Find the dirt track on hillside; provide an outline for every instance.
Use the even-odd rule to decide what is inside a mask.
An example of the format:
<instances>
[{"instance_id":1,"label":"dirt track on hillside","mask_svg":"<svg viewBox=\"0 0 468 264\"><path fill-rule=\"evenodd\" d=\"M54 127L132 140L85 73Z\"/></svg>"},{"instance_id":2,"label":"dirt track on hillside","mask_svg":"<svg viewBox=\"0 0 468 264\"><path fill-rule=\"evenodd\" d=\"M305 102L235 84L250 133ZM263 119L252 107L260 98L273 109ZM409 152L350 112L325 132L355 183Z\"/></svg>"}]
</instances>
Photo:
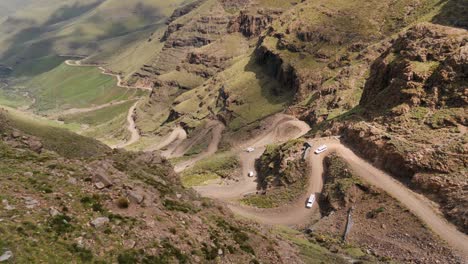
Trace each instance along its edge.
<instances>
[{"instance_id":1,"label":"dirt track on hillside","mask_svg":"<svg viewBox=\"0 0 468 264\"><path fill-rule=\"evenodd\" d=\"M241 179L237 182L226 185L212 184L204 186L194 187L198 192L204 196L225 200L230 200L239 198L246 194L255 192L257 187L255 177L249 178L247 174L251 171L255 172L255 160L259 158L265 150L265 146L271 144L276 144L284 142L291 139L299 138L308 132L310 128L307 124L293 117L282 114L278 114L268 120L267 125L262 133L248 141L234 147L234 151L238 154L242 168L242 174ZM244 151L249 147L253 147L255 151L248 153Z\"/></svg>"},{"instance_id":2,"label":"dirt track on hillside","mask_svg":"<svg viewBox=\"0 0 468 264\"><path fill-rule=\"evenodd\" d=\"M146 149L145 151L152 151L164 149L167 148L162 153L163 156L167 158L171 158L171 156L174 151L183 141L187 139L187 134L185 130L181 127L180 126L176 126L169 135L168 135L160 142Z\"/></svg>"},{"instance_id":3,"label":"dirt track on hillside","mask_svg":"<svg viewBox=\"0 0 468 264\"><path fill-rule=\"evenodd\" d=\"M400 202L427 225L430 229L464 257L468 259L468 236L458 230L444 218L436 206L428 198L414 192L390 176L359 157L351 150L335 138L325 138L310 140L314 148L325 143L328 147L327 152L317 155L311 152L307 160L309 179L307 191L295 202L278 208L270 209L262 209L240 205L237 200L248 194L256 191L257 184L254 179L247 177L247 172L254 170L255 160L261 156L267 144L277 143L302 136L307 132L305 123L283 115L276 118L268 131L235 148L239 154L243 169L243 174L240 181L228 185L212 184L195 188L201 195L221 200L227 203L229 208L235 213L265 224L274 225L302 226L309 223L317 205L316 203L313 209L306 209L305 204L308 197L312 192L318 194L322 191L324 172L323 160L328 154L335 153L345 159L350 166L354 173L370 184L386 192ZM243 151L248 145L256 148L255 152L249 153Z\"/></svg>"},{"instance_id":4,"label":"dirt track on hillside","mask_svg":"<svg viewBox=\"0 0 468 264\"><path fill-rule=\"evenodd\" d=\"M211 140L206 150L201 153L195 157L177 164L174 168L175 172L180 172L193 166L197 162L209 156L214 154L218 151L218 147L221 140L223 131L224 131L225 127L221 122L217 121L212 121L207 125L208 129L211 134ZM185 150L181 152L181 156L190 148L185 148Z\"/></svg>"},{"instance_id":5,"label":"dirt track on hillside","mask_svg":"<svg viewBox=\"0 0 468 264\"><path fill-rule=\"evenodd\" d=\"M127 126L127 128L131 135L129 140L114 147L115 148L124 148L137 142L140 138L140 134L136 126L134 118L135 111L138 104L138 100L129 110L127 117L128 128Z\"/></svg>"},{"instance_id":6,"label":"dirt track on hillside","mask_svg":"<svg viewBox=\"0 0 468 264\"><path fill-rule=\"evenodd\" d=\"M262 223L272 225L279 225L302 226L308 224L314 211L304 207L308 196L312 193L319 194L323 187L323 178L324 172L323 161L326 156L331 153L335 153L345 159L350 166L354 173L370 184L386 192L401 203L420 219L436 234L444 240L454 249L464 257L468 259L468 236L459 231L450 223L445 219L433 203L427 198L412 191L389 175L373 166L355 154L338 140L328 138L309 141L315 147L322 144L327 144L328 151L319 155L311 153L308 158L309 182L307 192L302 195L295 203L272 209L262 209L239 205L239 204L231 199L242 197L242 193L231 190L228 188L245 188L248 184L240 181L239 186L231 186L225 189L220 193L221 188L211 187L205 187L195 188L202 194L228 202L229 208L235 213Z\"/></svg>"},{"instance_id":7,"label":"dirt track on hillside","mask_svg":"<svg viewBox=\"0 0 468 264\"><path fill-rule=\"evenodd\" d=\"M76 61L72 60L66 60L65 62L67 66L82 67L96 67L101 70L101 73L105 75L111 76L117 78L117 86L122 88L135 89L140 89L145 90L152 91L152 88L147 87L135 86L131 86L125 85L123 84L123 80L121 76L113 73L103 67L98 65L88 64L82 64L81 60Z\"/></svg>"},{"instance_id":8,"label":"dirt track on hillside","mask_svg":"<svg viewBox=\"0 0 468 264\"><path fill-rule=\"evenodd\" d=\"M116 106L133 100L123 100L121 101L117 101L104 104L91 107L83 108L73 108L62 111L53 115L49 115L48 118L56 119L62 116L84 113L92 112L98 110L112 106Z\"/></svg>"},{"instance_id":9,"label":"dirt track on hillside","mask_svg":"<svg viewBox=\"0 0 468 264\"><path fill-rule=\"evenodd\" d=\"M127 128L131 135L129 140L125 142L111 147L114 148L124 148L137 142L141 137L134 120L134 116L138 101L129 109L127 120L128 126ZM122 77L120 75L109 72L108 70L101 66L89 64L82 64L81 60L66 60L65 64L69 66L82 67L98 67L101 71L102 74L115 77L117 78L117 86L121 88L134 89L140 89L145 90L152 91L152 88L144 87L132 86L124 85ZM91 108L77 109L69 109L70 113L66 114L80 113L97 110L109 106L113 103L111 103L99 106L96 106L95 109ZM119 104L123 102L116 102L114 104Z\"/></svg>"}]
</instances>

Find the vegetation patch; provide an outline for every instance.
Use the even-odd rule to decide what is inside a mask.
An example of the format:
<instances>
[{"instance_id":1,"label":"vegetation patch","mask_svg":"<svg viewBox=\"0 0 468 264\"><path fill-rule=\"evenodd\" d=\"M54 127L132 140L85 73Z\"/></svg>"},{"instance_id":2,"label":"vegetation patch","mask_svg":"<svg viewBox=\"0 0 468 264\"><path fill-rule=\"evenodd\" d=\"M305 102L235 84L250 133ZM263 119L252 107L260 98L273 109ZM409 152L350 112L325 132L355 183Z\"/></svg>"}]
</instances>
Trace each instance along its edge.
<instances>
[{"instance_id":1,"label":"vegetation patch","mask_svg":"<svg viewBox=\"0 0 468 264\"><path fill-rule=\"evenodd\" d=\"M305 236L298 231L290 228L284 227L278 227L274 229L273 228L272 232L290 241L299 248L299 252L303 260L307 263L333 263L342 264L349 262L343 258L338 256L331 253L328 249L321 246L308 240Z\"/></svg>"},{"instance_id":2,"label":"vegetation patch","mask_svg":"<svg viewBox=\"0 0 468 264\"><path fill-rule=\"evenodd\" d=\"M331 210L335 210L348 205L352 199L354 193L351 188L365 189L369 188L356 176L353 173L345 161L340 157L333 154L325 158L326 178L321 197L325 204L324 211Z\"/></svg>"},{"instance_id":3,"label":"vegetation patch","mask_svg":"<svg viewBox=\"0 0 468 264\"><path fill-rule=\"evenodd\" d=\"M202 160L196 163L195 166L190 169L183 172L181 176L183 185L187 187L199 186L208 181L220 178L228 178L235 170L239 168L240 164L237 156L229 152L222 153L218 153L208 158Z\"/></svg>"},{"instance_id":4,"label":"vegetation patch","mask_svg":"<svg viewBox=\"0 0 468 264\"><path fill-rule=\"evenodd\" d=\"M263 194L259 194L251 195L241 199L241 203L248 205L253 206L260 208L272 208L281 206L290 202L296 201L301 194L304 193L307 183L306 179L302 179L297 182L287 187L273 188L275 189L270 190Z\"/></svg>"}]
</instances>

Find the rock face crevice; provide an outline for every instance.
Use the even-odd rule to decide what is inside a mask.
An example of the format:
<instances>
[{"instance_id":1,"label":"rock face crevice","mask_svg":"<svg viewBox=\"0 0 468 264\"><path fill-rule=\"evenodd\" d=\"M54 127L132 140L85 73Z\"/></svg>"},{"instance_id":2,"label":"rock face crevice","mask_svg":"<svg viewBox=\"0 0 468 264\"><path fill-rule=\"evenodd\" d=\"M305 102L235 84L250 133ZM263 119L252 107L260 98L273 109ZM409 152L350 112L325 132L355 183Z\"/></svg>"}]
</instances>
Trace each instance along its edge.
<instances>
[{"instance_id":1,"label":"rock face crevice","mask_svg":"<svg viewBox=\"0 0 468 264\"><path fill-rule=\"evenodd\" d=\"M248 38L258 36L264 31L268 28L273 21L275 17L281 14L281 10L266 10L263 9L252 12L253 11L242 10L238 16L229 23L229 32L239 32Z\"/></svg>"},{"instance_id":2,"label":"rock face crevice","mask_svg":"<svg viewBox=\"0 0 468 264\"><path fill-rule=\"evenodd\" d=\"M255 54L257 63L261 65L265 68L267 73L268 73L281 83L285 89L293 91L295 93L299 90L301 82L297 72L295 68L291 65L286 62L277 54L274 51L270 50L264 46L260 46L256 49Z\"/></svg>"}]
</instances>

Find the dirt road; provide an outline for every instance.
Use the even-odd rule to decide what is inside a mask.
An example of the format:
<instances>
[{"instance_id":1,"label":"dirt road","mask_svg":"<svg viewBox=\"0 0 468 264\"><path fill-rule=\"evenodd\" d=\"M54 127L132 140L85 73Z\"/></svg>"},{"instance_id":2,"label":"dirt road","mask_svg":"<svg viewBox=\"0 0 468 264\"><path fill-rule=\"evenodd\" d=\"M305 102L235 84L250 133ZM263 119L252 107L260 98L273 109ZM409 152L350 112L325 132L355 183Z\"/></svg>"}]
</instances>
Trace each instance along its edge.
<instances>
[{"instance_id":1,"label":"dirt road","mask_svg":"<svg viewBox=\"0 0 468 264\"><path fill-rule=\"evenodd\" d=\"M224 131L225 127L221 122L217 121L213 121L213 125L210 129L212 138L206 150L204 151L200 154L193 158L186 161L180 163L175 166L174 169L177 172L181 172L186 169L191 167L197 162L217 152L219 144L221 140L222 136L222 132Z\"/></svg>"},{"instance_id":2,"label":"dirt road","mask_svg":"<svg viewBox=\"0 0 468 264\"><path fill-rule=\"evenodd\" d=\"M185 130L181 127L180 126L176 126L168 136L160 142L146 149L145 151L151 151L160 150L166 148L162 153L163 156L167 158L172 158L172 154L177 147L186 139L187 139L187 134Z\"/></svg>"},{"instance_id":3,"label":"dirt road","mask_svg":"<svg viewBox=\"0 0 468 264\"><path fill-rule=\"evenodd\" d=\"M255 192L257 188L257 183L255 177L249 178L248 175L249 171L255 172L255 160L261 156L265 149L266 145L282 143L288 140L299 138L308 132L311 128L304 122L300 121L293 117L283 114L279 114L268 120L268 125L263 132L254 138L236 146L233 151L239 156L242 168L242 178L237 182L231 182L228 184L221 185L217 184L211 184L204 186L194 187L198 192L204 196L223 200L227 201L240 198L249 193ZM253 147L255 151L248 153L244 150L249 147Z\"/></svg>"},{"instance_id":4,"label":"dirt road","mask_svg":"<svg viewBox=\"0 0 468 264\"><path fill-rule=\"evenodd\" d=\"M140 139L140 135L135 123L134 118L135 110L137 106L139 101L137 101L129 110L127 118L128 127L127 128L131 135L130 139L125 142L111 147L116 148L124 148L135 143ZM140 89L145 90L152 91L152 88L144 87L132 86L124 85L122 78L120 75L109 72L108 70L101 66L89 64L83 64L81 60L66 60L65 64L69 66L84 67L97 67L100 69L102 74L115 77L117 78L117 86L122 88L133 89ZM111 105L111 102L109 105L97 106L96 109L88 108L90 109L73 109L67 110L72 113L76 113L80 111L86 111L92 109L91 111L100 109L105 107Z\"/></svg>"},{"instance_id":5,"label":"dirt road","mask_svg":"<svg viewBox=\"0 0 468 264\"><path fill-rule=\"evenodd\" d=\"M115 148L124 148L137 142L140 138L140 134L136 126L134 118L135 111L137 107L139 101L137 101L129 110L127 117L128 128L127 126L127 128L131 135L129 140L124 143L118 144L119 145L112 147Z\"/></svg>"},{"instance_id":6,"label":"dirt road","mask_svg":"<svg viewBox=\"0 0 468 264\"><path fill-rule=\"evenodd\" d=\"M383 190L396 199L406 207L421 220L436 234L444 240L453 248L463 256L468 259L468 236L457 230L454 226L444 219L439 211L430 200L423 196L412 191L389 175L376 168L355 154L348 148L335 139L319 139L309 141L315 147L322 144L327 144L329 150L319 155L310 153L308 158L309 182L307 192L302 195L295 203L273 209L261 209L240 205L231 199L236 198L235 195L239 195L237 198L242 198L242 193L226 189L221 192L220 187L210 189L210 187L203 187L197 188L201 194L227 201L230 209L237 214L256 220L265 224L276 225L302 225L307 224L310 220L314 210L305 209L305 202L310 193L320 193L323 187L323 160L329 153L336 153L347 161L354 173L369 183ZM246 186L250 187L248 183L242 182L237 186L232 186L229 188L238 188L242 190L248 189Z\"/></svg>"},{"instance_id":7,"label":"dirt road","mask_svg":"<svg viewBox=\"0 0 468 264\"><path fill-rule=\"evenodd\" d=\"M83 64L80 60L76 61L72 60L66 60L65 62L67 66L84 67L98 67L101 71L102 74L110 76L117 78L117 86L122 88L135 89L140 89L145 90L152 91L152 88L139 86L131 86L125 85L124 86L122 77L118 74L113 73L103 67L98 65L88 64Z\"/></svg>"},{"instance_id":8,"label":"dirt road","mask_svg":"<svg viewBox=\"0 0 468 264\"><path fill-rule=\"evenodd\" d=\"M64 116L82 113L85 113L94 111L109 107L119 105L133 100L123 100L121 101L117 101L104 104L86 108L74 108L68 109L52 115L49 115L48 118L56 119L60 117L60 116Z\"/></svg>"}]
</instances>

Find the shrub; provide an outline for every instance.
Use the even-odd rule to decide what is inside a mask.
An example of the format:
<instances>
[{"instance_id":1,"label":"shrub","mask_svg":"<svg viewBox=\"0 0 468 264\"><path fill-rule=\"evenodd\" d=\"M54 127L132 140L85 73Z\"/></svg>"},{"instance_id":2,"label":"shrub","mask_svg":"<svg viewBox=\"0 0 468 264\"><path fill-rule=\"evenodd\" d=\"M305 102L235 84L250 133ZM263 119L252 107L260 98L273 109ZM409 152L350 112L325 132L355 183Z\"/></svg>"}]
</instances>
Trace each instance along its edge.
<instances>
[{"instance_id":1,"label":"shrub","mask_svg":"<svg viewBox=\"0 0 468 264\"><path fill-rule=\"evenodd\" d=\"M73 225L69 223L73 220L70 216L64 215L58 215L49 219L48 224L51 229L58 234L63 234L68 233L73 231L74 229Z\"/></svg>"},{"instance_id":2,"label":"shrub","mask_svg":"<svg viewBox=\"0 0 468 264\"><path fill-rule=\"evenodd\" d=\"M129 207L129 203L130 204L128 199L124 197L122 197L117 200L117 206L122 209L126 209Z\"/></svg>"}]
</instances>

